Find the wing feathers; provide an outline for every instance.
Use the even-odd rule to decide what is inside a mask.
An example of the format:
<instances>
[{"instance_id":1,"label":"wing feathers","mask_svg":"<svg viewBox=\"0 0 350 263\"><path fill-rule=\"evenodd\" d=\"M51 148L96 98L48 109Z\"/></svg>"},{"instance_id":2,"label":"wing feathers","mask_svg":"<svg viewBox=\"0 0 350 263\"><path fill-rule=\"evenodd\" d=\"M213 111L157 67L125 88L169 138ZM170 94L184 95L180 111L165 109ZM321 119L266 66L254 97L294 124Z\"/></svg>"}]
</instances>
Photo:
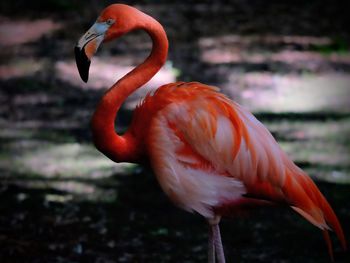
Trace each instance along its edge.
<instances>
[{"instance_id":1,"label":"wing feathers","mask_svg":"<svg viewBox=\"0 0 350 263\"><path fill-rule=\"evenodd\" d=\"M196 211L205 217L210 218L214 216L213 208L220 205L221 203L240 198L245 192L245 188L242 182L232 177L225 176L219 171L214 168L212 164L196 153L196 149L188 144L187 140L193 136L199 136L196 132L188 132L184 133L179 127L181 127L181 120L176 120L177 126L170 125L175 119L170 118L168 112L163 112L154 120L152 124L149 148L151 158L151 162L161 187L174 203L186 210L191 211ZM177 107L175 104L171 107Z\"/></svg>"}]
</instances>

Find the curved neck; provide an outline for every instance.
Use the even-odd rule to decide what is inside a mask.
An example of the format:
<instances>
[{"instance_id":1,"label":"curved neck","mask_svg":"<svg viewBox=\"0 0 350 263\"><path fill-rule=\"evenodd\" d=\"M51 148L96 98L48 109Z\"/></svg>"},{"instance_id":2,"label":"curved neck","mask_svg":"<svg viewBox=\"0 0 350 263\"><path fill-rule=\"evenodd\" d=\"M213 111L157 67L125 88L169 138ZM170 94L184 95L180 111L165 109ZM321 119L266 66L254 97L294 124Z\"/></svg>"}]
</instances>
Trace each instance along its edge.
<instances>
[{"instance_id":1,"label":"curved neck","mask_svg":"<svg viewBox=\"0 0 350 263\"><path fill-rule=\"evenodd\" d=\"M162 26L157 21L147 15L146 18L141 25L133 29L143 29L149 34L152 40L153 44L152 52L146 60L118 81L105 93L97 107L92 119L92 126L93 140L96 147L98 149L108 157L114 161L119 162L137 162L142 152L140 145L136 136L128 132L123 135L117 135L114 125L117 113L125 99L133 92L149 81L162 67L166 60L168 49L168 42L166 34Z\"/></svg>"}]
</instances>

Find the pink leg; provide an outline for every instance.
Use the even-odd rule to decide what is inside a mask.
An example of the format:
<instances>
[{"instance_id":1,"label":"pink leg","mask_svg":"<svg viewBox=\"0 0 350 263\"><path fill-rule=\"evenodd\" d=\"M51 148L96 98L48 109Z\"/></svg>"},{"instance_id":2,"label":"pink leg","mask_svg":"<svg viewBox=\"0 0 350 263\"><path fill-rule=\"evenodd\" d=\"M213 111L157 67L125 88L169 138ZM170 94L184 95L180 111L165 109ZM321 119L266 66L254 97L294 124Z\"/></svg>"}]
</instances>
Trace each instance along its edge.
<instances>
[{"instance_id":1,"label":"pink leg","mask_svg":"<svg viewBox=\"0 0 350 263\"><path fill-rule=\"evenodd\" d=\"M214 236L213 229L212 225L209 225L209 231L208 248L208 263L215 263L216 259L215 258L215 251Z\"/></svg>"},{"instance_id":2,"label":"pink leg","mask_svg":"<svg viewBox=\"0 0 350 263\"><path fill-rule=\"evenodd\" d=\"M209 236L209 248L208 257L209 255L208 262L211 263L215 263L215 254L218 261L218 263L226 263L225 259L223 247L221 237L220 231L219 224L221 217L217 216L213 219L209 219L208 221L210 225Z\"/></svg>"},{"instance_id":3,"label":"pink leg","mask_svg":"<svg viewBox=\"0 0 350 263\"><path fill-rule=\"evenodd\" d=\"M218 261L218 263L225 263L225 259L223 247L221 237L220 231L219 224L218 224L211 226L213 227L214 237L215 250Z\"/></svg>"}]
</instances>

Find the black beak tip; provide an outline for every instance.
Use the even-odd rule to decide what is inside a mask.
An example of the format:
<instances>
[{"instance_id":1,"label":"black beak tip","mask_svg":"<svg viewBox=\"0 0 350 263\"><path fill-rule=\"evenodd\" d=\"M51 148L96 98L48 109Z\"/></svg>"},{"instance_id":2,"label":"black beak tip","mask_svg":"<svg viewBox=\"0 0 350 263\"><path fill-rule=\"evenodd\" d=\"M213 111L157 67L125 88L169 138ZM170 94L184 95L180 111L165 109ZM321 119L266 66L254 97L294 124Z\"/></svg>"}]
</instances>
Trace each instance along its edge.
<instances>
[{"instance_id":1,"label":"black beak tip","mask_svg":"<svg viewBox=\"0 0 350 263\"><path fill-rule=\"evenodd\" d=\"M89 69L91 61L89 59L86 55L83 47L82 50L80 47L76 46L74 50L75 52L75 57L77 66L81 79L86 83L87 83L89 75Z\"/></svg>"}]
</instances>

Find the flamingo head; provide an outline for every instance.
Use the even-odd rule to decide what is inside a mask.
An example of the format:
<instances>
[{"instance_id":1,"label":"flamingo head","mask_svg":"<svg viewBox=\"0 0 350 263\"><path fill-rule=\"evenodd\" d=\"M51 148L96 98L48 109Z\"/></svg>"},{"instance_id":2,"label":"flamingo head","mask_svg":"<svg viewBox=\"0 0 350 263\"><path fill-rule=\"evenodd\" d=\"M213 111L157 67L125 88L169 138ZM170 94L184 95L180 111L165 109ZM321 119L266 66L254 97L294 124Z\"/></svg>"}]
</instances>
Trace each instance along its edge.
<instances>
[{"instance_id":1,"label":"flamingo head","mask_svg":"<svg viewBox=\"0 0 350 263\"><path fill-rule=\"evenodd\" d=\"M90 62L91 64L91 59L96 52L101 43L117 38L131 31L142 27L142 22L146 15L131 6L120 4L113 4L104 9L96 21L90 28L79 40L75 48L75 54L76 62L80 76L84 82L88 81Z\"/></svg>"}]
</instances>

